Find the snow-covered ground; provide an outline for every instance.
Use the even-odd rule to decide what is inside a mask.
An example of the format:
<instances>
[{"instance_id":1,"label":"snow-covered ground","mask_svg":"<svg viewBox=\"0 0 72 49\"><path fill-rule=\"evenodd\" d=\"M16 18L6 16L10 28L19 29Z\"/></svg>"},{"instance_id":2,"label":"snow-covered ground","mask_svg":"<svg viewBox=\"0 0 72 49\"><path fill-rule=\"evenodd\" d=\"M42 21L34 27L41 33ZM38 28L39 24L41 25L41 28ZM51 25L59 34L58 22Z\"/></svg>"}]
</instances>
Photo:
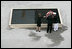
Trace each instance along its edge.
<instances>
[{"instance_id":1,"label":"snow-covered ground","mask_svg":"<svg viewBox=\"0 0 72 49\"><path fill-rule=\"evenodd\" d=\"M1 1L1 48L71 48L71 2L69 1ZM46 30L42 30L41 32L37 32L33 29L34 30L30 29L10 29L8 25L9 24L9 20L10 16L11 8L24 8L25 7L30 7L28 8L33 7L56 7L60 9L63 22L63 26L64 25L62 29L60 29L56 32L53 31L51 34L49 32L47 35ZM67 29L66 27L67 25Z\"/></svg>"}]
</instances>

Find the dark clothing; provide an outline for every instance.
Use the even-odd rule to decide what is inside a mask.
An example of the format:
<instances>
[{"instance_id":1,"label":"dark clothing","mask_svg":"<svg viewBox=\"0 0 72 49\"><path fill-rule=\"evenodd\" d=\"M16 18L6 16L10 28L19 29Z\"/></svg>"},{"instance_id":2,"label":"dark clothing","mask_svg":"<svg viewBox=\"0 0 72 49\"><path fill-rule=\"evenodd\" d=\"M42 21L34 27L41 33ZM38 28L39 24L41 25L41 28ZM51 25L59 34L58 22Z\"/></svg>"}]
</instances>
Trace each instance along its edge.
<instances>
[{"instance_id":1,"label":"dark clothing","mask_svg":"<svg viewBox=\"0 0 72 49\"><path fill-rule=\"evenodd\" d=\"M52 24L48 24L47 27L47 33L48 33L50 29L50 34L52 30Z\"/></svg>"},{"instance_id":2,"label":"dark clothing","mask_svg":"<svg viewBox=\"0 0 72 49\"><path fill-rule=\"evenodd\" d=\"M51 15L47 17L47 22L48 24L52 24L53 23L53 19Z\"/></svg>"},{"instance_id":3,"label":"dark clothing","mask_svg":"<svg viewBox=\"0 0 72 49\"><path fill-rule=\"evenodd\" d=\"M55 15L53 21L54 23L58 23L58 19Z\"/></svg>"},{"instance_id":4,"label":"dark clothing","mask_svg":"<svg viewBox=\"0 0 72 49\"><path fill-rule=\"evenodd\" d=\"M38 17L37 20L37 26L40 27L41 27L41 21L42 17Z\"/></svg>"},{"instance_id":5,"label":"dark clothing","mask_svg":"<svg viewBox=\"0 0 72 49\"><path fill-rule=\"evenodd\" d=\"M52 28L53 20L52 15L49 15L47 18L47 22L48 20L47 25L48 23L47 28L47 33L50 29L50 34L52 30Z\"/></svg>"},{"instance_id":6,"label":"dark clothing","mask_svg":"<svg viewBox=\"0 0 72 49\"><path fill-rule=\"evenodd\" d=\"M42 17L42 11L41 10L37 10L36 12L37 22L37 26L40 27L41 27L41 23Z\"/></svg>"}]
</instances>

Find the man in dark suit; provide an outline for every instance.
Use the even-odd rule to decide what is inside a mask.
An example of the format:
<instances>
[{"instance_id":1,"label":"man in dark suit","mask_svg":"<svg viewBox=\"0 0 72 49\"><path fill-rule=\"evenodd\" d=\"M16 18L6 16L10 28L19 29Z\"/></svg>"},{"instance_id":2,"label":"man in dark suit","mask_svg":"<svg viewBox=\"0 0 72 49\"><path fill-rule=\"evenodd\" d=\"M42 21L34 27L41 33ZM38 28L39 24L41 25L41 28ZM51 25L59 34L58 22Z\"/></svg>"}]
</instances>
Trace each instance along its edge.
<instances>
[{"instance_id":1,"label":"man in dark suit","mask_svg":"<svg viewBox=\"0 0 72 49\"><path fill-rule=\"evenodd\" d=\"M47 34L49 31L49 29L51 34L52 28L53 20L52 15L49 15L47 18L47 22L48 20L47 25Z\"/></svg>"},{"instance_id":2,"label":"man in dark suit","mask_svg":"<svg viewBox=\"0 0 72 49\"><path fill-rule=\"evenodd\" d=\"M53 13L54 12L50 11L46 14L47 22L47 33L48 33L50 29L50 34L52 30L53 20Z\"/></svg>"}]
</instances>

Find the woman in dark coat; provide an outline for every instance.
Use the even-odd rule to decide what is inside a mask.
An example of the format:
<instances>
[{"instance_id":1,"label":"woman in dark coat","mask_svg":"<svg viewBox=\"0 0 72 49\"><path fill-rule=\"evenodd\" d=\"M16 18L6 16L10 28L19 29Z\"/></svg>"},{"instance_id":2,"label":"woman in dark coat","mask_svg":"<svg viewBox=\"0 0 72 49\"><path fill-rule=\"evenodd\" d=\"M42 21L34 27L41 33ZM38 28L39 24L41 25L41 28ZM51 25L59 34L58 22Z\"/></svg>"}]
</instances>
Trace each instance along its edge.
<instances>
[{"instance_id":1,"label":"woman in dark coat","mask_svg":"<svg viewBox=\"0 0 72 49\"><path fill-rule=\"evenodd\" d=\"M39 31L40 33L41 27L41 21L42 17L41 13L38 13L37 22L37 26L36 31Z\"/></svg>"}]
</instances>

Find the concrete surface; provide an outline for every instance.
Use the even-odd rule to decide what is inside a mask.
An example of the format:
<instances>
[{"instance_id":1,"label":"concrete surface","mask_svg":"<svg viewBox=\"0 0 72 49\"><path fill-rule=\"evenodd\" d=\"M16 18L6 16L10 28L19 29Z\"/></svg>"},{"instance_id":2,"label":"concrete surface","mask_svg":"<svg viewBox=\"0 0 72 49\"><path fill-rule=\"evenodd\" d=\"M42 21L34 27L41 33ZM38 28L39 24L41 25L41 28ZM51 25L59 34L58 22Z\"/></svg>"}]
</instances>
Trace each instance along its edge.
<instances>
[{"instance_id":1,"label":"concrete surface","mask_svg":"<svg viewBox=\"0 0 72 49\"><path fill-rule=\"evenodd\" d=\"M1 1L1 48L71 48L71 2L69 1ZM56 32L53 31L51 34L49 32L47 35L46 30L47 29L40 31L42 32L35 32L34 28L33 30L31 29L10 29L8 25L9 24L10 12L11 8L24 8L25 7L56 7L60 9L62 17L63 23L63 25L68 27L69 28L65 29L67 27L62 27L64 28L60 29Z\"/></svg>"}]
</instances>

